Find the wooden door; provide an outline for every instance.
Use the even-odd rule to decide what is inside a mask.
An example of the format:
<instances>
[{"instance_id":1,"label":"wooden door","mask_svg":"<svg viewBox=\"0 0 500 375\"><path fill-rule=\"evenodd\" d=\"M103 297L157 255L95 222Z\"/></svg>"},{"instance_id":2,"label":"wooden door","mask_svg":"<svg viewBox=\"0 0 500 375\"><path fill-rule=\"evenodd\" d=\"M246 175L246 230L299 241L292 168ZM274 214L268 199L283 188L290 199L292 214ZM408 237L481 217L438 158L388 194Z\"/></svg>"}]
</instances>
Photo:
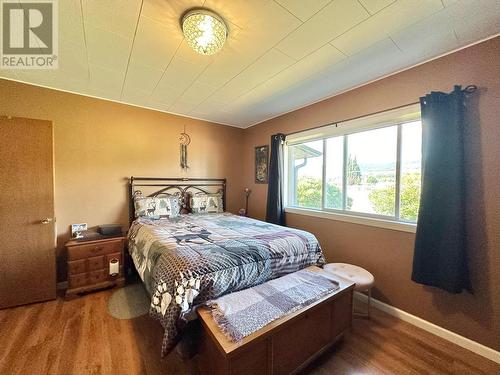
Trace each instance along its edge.
<instances>
[{"instance_id":1,"label":"wooden door","mask_svg":"<svg viewBox=\"0 0 500 375\"><path fill-rule=\"evenodd\" d=\"M53 172L53 146L52 123L48 121L0 117L0 308L36 302L55 298L56 294L54 201Z\"/></svg>"}]
</instances>

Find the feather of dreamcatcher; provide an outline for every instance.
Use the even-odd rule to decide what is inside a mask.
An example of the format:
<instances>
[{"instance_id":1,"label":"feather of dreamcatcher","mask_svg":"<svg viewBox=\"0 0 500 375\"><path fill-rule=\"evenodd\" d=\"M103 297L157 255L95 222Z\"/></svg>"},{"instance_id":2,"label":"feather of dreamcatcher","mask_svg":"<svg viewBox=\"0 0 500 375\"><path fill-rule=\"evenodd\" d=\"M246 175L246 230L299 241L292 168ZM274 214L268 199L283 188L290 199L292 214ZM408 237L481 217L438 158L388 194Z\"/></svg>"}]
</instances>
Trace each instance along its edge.
<instances>
[{"instance_id":1,"label":"feather of dreamcatcher","mask_svg":"<svg viewBox=\"0 0 500 375\"><path fill-rule=\"evenodd\" d=\"M187 162L187 147L190 143L190 136L186 133L184 125L184 130L180 135L179 139L180 143L180 167L185 170L189 169Z\"/></svg>"}]
</instances>

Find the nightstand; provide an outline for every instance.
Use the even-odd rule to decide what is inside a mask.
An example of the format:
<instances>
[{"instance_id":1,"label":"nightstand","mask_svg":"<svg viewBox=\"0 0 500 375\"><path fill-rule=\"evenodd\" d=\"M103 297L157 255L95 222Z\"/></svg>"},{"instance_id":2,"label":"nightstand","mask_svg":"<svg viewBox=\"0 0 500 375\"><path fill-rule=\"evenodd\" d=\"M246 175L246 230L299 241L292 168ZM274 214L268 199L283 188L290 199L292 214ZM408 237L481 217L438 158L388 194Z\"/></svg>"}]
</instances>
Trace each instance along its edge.
<instances>
[{"instance_id":1,"label":"nightstand","mask_svg":"<svg viewBox=\"0 0 500 375\"><path fill-rule=\"evenodd\" d=\"M80 241L72 240L66 243L68 258L67 266L68 272L68 288L65 296L69 298L81 293L113 286L123 286L125 283L123 268L125 237L114 237L110 238L88 241ZM110 275L110 262L114 262L119 261L119 272L115 275Z\"/></svg>"}]
</instances>

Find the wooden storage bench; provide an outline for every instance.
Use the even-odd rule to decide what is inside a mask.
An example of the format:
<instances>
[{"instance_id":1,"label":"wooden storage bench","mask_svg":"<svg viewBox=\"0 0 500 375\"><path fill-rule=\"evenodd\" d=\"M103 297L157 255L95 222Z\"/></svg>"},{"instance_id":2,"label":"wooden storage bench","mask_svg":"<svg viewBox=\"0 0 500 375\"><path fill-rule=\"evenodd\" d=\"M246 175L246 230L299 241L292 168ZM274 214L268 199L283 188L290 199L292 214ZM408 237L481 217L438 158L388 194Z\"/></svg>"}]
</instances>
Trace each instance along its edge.
<instances>
[{"instance_id":1,"label":"wooden storage bench","mask_svg":"<svg viewBox=\"0 0 500 375\"><path fill-rule=\"evenodd\" d=\"M219 329L212 317L208 308L203 307L198 310L203 329L200 353L200 365L202 374L287 374L299 371L338 340L351 326L352 318L352 304L354 284L342 279L340 283L340 289L308 306L271 323L237 343L230 342Z\"/></svg>"}]
</instances>

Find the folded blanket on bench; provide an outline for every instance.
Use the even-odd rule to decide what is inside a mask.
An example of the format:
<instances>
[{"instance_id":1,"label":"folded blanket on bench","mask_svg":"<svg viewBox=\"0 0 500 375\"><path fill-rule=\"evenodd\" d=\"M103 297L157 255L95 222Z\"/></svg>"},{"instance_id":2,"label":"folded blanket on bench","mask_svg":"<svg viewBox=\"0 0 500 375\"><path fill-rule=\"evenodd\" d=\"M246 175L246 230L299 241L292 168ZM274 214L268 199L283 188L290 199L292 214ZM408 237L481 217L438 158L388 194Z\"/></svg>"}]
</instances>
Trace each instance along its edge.
<instances>
[{"instance_id":1,"label":"folded blanket on bench","mask_svg":"<svg viewBox=\"0 0 500 375\"><path fill-rule=\"evenodd\" d=\"M275 320L314 302L339 288L338 282L328 278L313 270L314 266L304 269L244 290L235 292L210 301L206 303L211 309L211 313L217 325L230 341L237 342Z\"/></svg>"}]
</instances>

